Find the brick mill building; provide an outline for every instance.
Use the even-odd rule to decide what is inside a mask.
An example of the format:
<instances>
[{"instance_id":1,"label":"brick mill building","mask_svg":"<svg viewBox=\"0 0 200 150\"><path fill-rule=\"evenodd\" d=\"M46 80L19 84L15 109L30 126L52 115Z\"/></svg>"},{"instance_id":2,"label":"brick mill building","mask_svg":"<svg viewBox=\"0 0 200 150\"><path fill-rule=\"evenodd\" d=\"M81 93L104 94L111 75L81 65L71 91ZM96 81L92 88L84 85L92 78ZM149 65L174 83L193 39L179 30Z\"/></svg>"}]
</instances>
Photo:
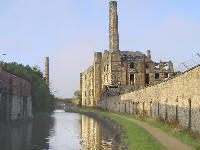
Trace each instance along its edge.
<instances>
[{"instance_id":1,"label":"brick mill building","mask_svg":"<svg viewBox=\"0 0 200 150\"><path fill-rule=\"evenodd\" d=\"M119 49L118 19L117 8L117 1L110 1L109 5L109 51L105 49L104 53L100 52L94 52L94 61L93 65L86 70L80 74L80 88L82 95L82 106L96 106L102 94L106 91L113 89L119 88L123 91L122 89L130 89L134 90L139 89L145 86L152 85L165 80L174 76L175 75L173 67L173 63L171 61L167 62L161 62L157 63L151 60L151 53L148 49L146 54L138 51L123 51Z\"/></svg>"},{"instance_id":2,"label":"brick mill building","mask_svg":"<svg viewBox=\"0 0 200 150\"><path fill-rule=\"evenodd\" d=\"M32 117L32 109L31 90L31 81L2 69L1 67L0 69L0 123L3 122L18 120L25 119L31 117Z\"/></svg>"}]
</instances>

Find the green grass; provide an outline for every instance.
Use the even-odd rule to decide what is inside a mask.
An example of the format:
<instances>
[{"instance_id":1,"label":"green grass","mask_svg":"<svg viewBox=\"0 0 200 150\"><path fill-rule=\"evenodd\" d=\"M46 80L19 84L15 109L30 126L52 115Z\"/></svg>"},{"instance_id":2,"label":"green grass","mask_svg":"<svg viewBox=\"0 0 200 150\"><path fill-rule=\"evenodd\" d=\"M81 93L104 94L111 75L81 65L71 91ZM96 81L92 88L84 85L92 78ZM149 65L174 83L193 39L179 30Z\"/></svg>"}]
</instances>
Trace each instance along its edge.
<instances>
[{"instance_id":1,"label":"green grass","mask_svg":"<svg viewBox=\"0 0 200 150\"><path fill-rule=\"evenodd\" d=\"M110 118L117 121L118 123L122 125L126 134L127 137L129 137L125 139L125 143L128 146L129 150L166 150L166 148L161 144L149 133L146 130L139 126L125 119L123 119L114 115L113 114L108 112L95 109L87 109L79 108L78 111L91 112L95 112L101 114Z\"/></svg>"},{"instance_id":2,"label":"green grass","mask_svg":"<svg viewBox=\"0 0 200 150\"><path fill-rule=\"evenodd\" d=\"M197 149L198 150L200 150L200 141L197 139L191 137L191 135L192 133L186 129L182 128L183 129L176 131L178 130L175 130L174 126L171 126L162 122L161 122L154 120L150 120L150 119L137 116L130 114L129 114L118 112L115 113L117 114L131 118L143 121L153 126L161 129L161 130L170 134L184 143L193 147Z\"/></svg>"}]
</instances>

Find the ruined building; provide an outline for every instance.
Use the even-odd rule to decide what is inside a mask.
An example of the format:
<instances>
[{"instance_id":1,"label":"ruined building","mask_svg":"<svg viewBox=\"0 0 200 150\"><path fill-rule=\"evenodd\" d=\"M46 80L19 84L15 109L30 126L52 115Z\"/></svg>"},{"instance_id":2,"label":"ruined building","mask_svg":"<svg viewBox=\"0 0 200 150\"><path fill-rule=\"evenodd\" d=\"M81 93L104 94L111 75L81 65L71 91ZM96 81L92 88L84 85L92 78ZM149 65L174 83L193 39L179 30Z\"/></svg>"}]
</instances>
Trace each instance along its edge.
<instances>
[{"instance_id":1,"label":"ruined building","mask_svg":"<svg viewBox=\"0 0 200 150\"><path fill-rule=\"evenodd\" d=\"M125 89L129 87L133 90L139 89L149 85L152 85L157 83L168 79L175 75L174 73L173 64L171 61L167 62L161 62L157 63L151 60L151 53L148 49L146 55L138 51L132 52L134 51L121 51L119 48L118 18L117 9L117 1L110 1L109 5L109 51L105 50L103 54L100 52L94 52L94 61L93 65L86 70L80 74L80 89L82 93L82 106L96 106L102 94L107 91L113 88L118 88Z\"/></svg>"}]
</instances>

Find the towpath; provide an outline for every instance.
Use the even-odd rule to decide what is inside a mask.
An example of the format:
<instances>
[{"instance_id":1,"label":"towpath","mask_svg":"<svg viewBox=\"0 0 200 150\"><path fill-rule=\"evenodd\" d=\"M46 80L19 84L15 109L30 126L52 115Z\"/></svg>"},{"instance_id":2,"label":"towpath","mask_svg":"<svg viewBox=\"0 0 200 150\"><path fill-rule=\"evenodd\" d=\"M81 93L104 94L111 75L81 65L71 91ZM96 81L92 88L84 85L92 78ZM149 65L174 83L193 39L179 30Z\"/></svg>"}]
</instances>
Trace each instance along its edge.
<instances>
[{"instance_id":1,"label":"towpath","mask_svg":"<svg viewBox=\"0 0 200 150\"><path fill-rule=\"evenodd\" d=\"M113 113L113 115L117 116L124 119L128 120L142 127L152 135L162 144L169 150L194 150L196 149L183 143L178 139L169 134L165 132L164 132L158 128L152 126L144 122L123 116L116 114Z\"/></svg>"}]
</instances>

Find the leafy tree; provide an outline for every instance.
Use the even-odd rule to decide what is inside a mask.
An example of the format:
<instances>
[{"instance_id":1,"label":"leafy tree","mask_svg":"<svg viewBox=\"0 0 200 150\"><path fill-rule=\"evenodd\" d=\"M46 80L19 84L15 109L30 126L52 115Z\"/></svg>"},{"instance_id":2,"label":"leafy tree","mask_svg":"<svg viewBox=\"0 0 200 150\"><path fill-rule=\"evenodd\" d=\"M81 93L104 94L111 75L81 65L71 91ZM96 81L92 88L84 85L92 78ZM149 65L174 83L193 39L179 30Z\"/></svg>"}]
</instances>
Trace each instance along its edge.
<instances>
[{"instance_id":1,"label":"leafy tree","mask_svg":"<svg viewBox=\"0 0 200 150\"><path fill-rule=\"evenodd\" d=\"M82 98L82 94L80 90L78 90L74 92L74 94L75 98L79 100L79 105L81 105Z\"/></svg>"}]
</instances>

